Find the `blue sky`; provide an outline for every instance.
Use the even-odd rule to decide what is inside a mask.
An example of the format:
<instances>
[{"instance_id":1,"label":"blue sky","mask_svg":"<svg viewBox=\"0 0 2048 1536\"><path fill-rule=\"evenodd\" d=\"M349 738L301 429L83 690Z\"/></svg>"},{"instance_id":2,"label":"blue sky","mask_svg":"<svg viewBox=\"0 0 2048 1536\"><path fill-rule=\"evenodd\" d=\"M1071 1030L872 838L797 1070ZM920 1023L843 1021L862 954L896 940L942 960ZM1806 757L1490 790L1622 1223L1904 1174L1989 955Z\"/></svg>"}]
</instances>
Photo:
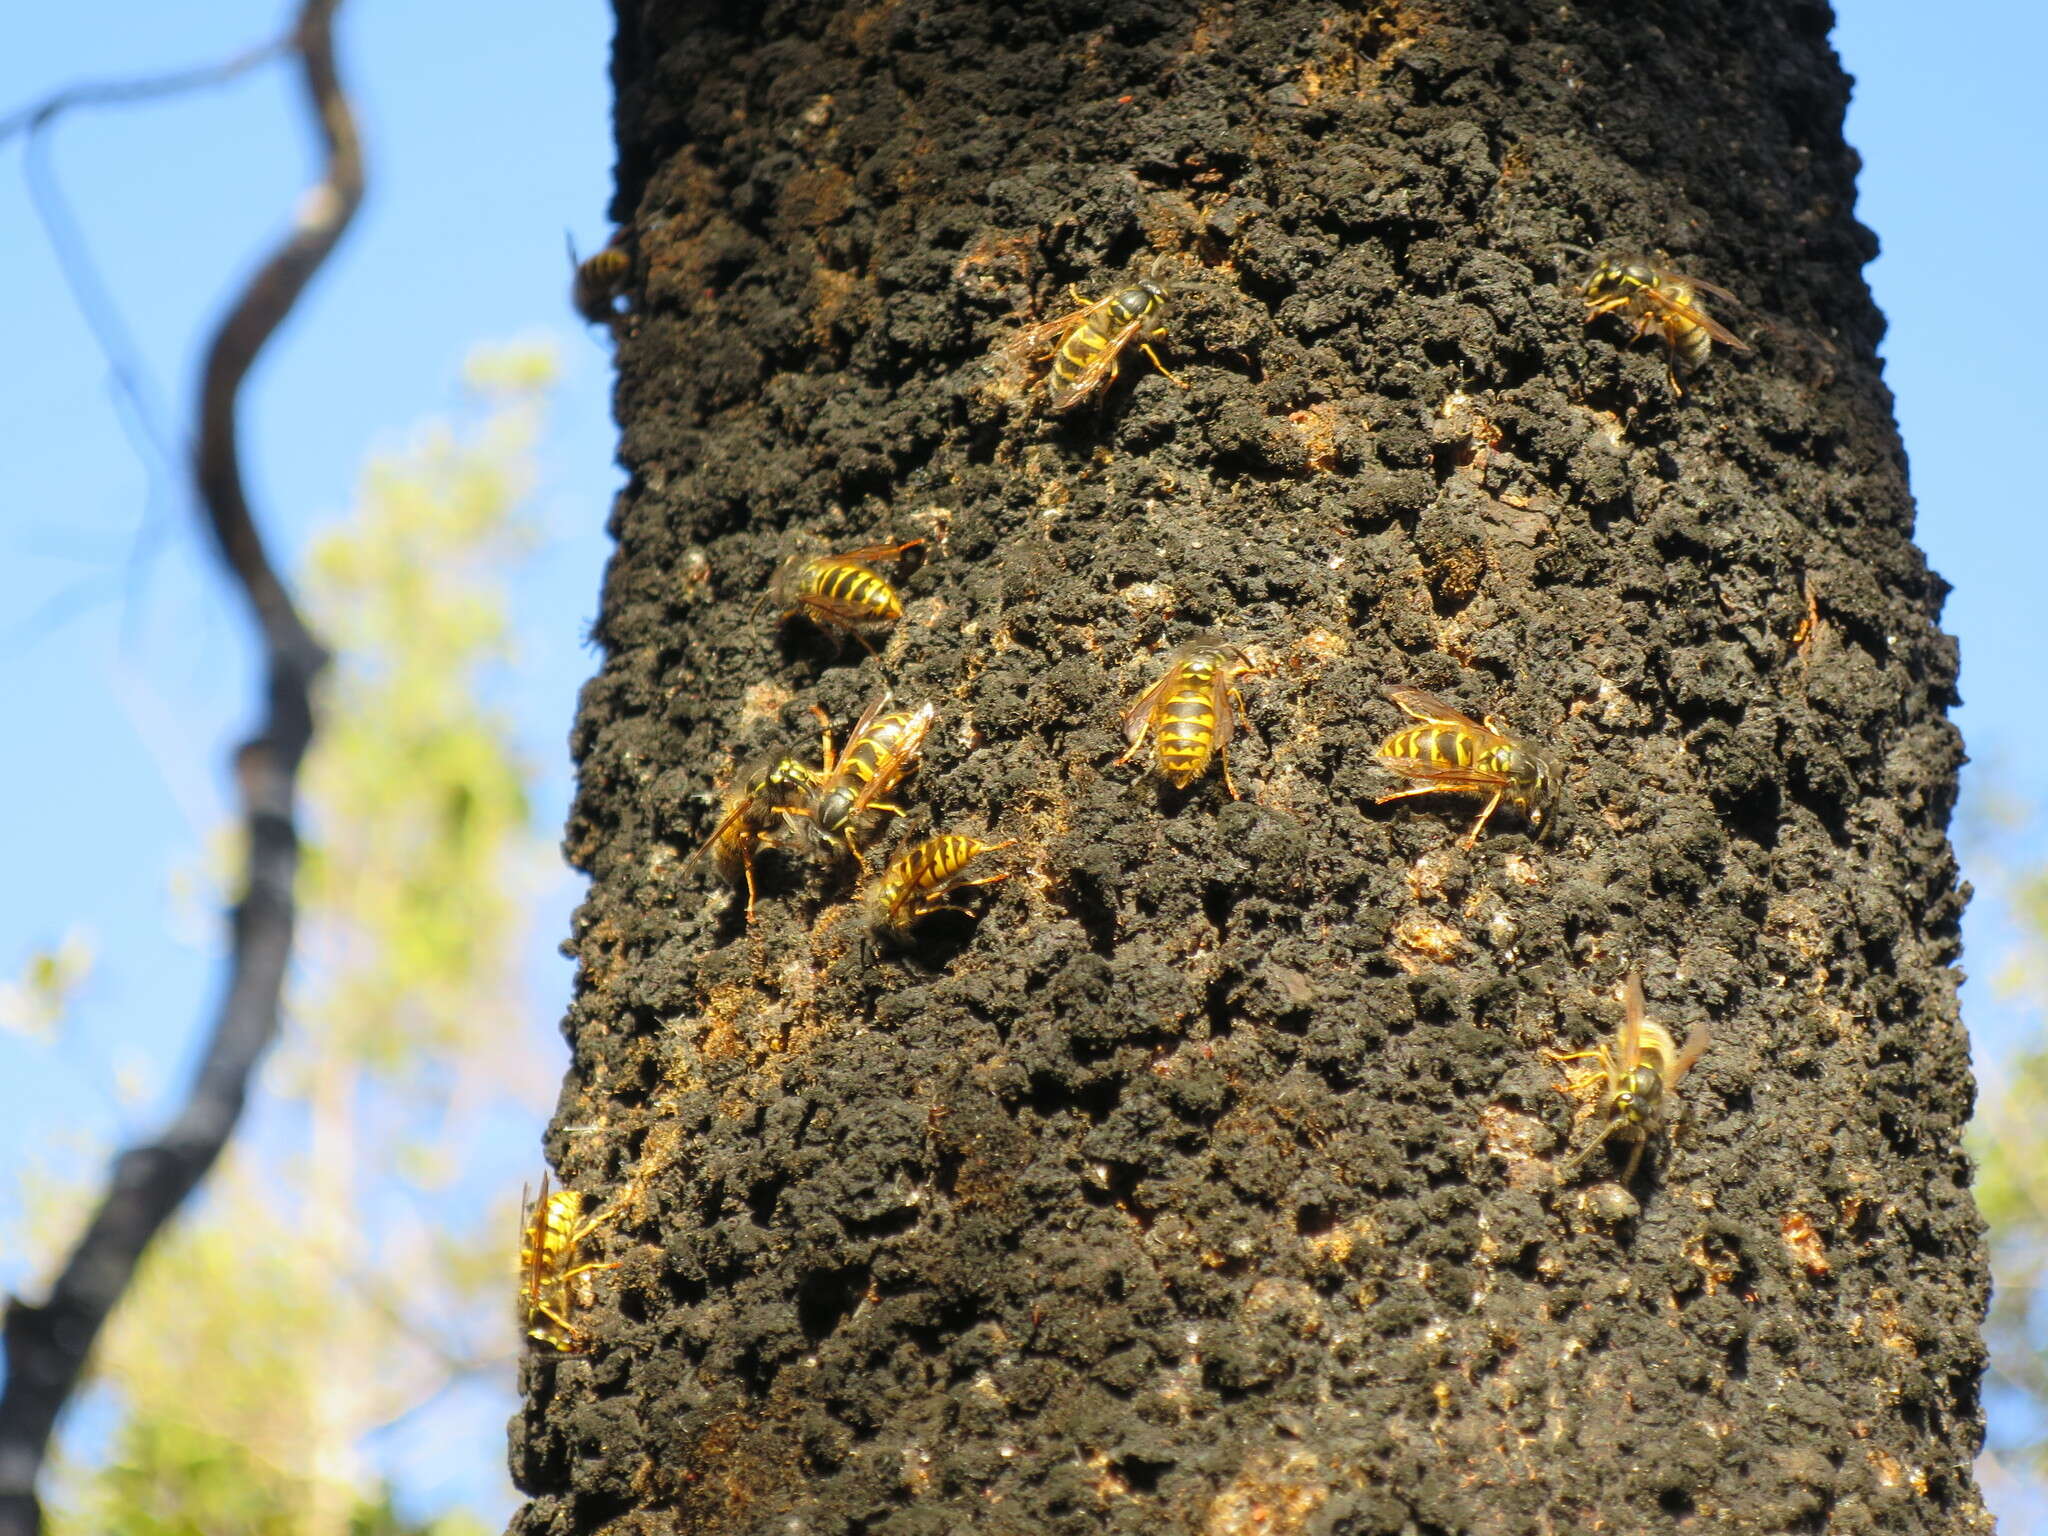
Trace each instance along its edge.
<instances>
[{"instance_id":1,"label":"blue sky","mask_svg":"<svg viewBox=\"0 0 2048 1536\"><path fill-rule=\"evenodd\" d=\"M249 722L254 682L245 628L193 537L181 491L128 447L102 357L70 299L28 204L19 140L0 151L0 455L0 674L19 733L0 765L14 879L0 883L0 976L75 923L90 928L103 954L71 1049L59 1055L0 1034L0 1167L19 1169L33 1149L87 1148L154 1124L149 1097L110 1114L107 1081L117 1066L174 1088L211 1003L216 954L169 920L168 882L226 815L224 749ZM559 828L569 792L564 736L592 657L579 638L596 605L614 471L607 353L566 311L565 231L587 252L603 242L610 189L609 10L588 0L402 5L357 2L341 31L371 156L371 197L346 246L257 373L245 421L252 494L288 560L346 505L367 451L454 404L458 365L476 343L551 334L565 365L538 505L547 545L517 593L523 661L512 697L526 754L540 772L540 824ZM2048 524L2035 504L2033 451L2043 440L2028 294L2043 238L2038 60L2048 54L2048 24L2039 8L1997 3L1950 27L1903 0L1843 0L1836 45L1859 82L1848 133L1865 158L1859 213L1884 244L1868 276L1892 326L1884 349L1920 503L1920 543L1954 588L1945 622L1963 641L1968 798L1990 788L2048 806L2042 603ZM198 349L229 285L280 227L306 179L309 154L290 77L270 68L215 93L68 118L50 140L57 175L179 430ZM0 47L0 112L77 80L155 71L229 55L277 25L286 6L221 0L199 8L111 0L95 8L19 7ZM507 1509L501 1439L509 1395L456 1404L475 1433L476 1463L457 1474L407 1461L400 1474L422 1508L459 1494ZM568 881L535 923L533 1028L549 1058L569 977L554 953L574 890ZM1975 984L1965 994L1981 1063L2037 1026ZM1971 968L1986 973L2010 936L1983 901L1968 919ZM532 1142L507 1146L503 1178L513 1187L535 1165ZM2025 1529L2040 1523L2022 1491L1993 1492ZM0 1233L20 1214L12 1179L0 1179ZM22 1278L23 1256L0 1251L0 1287ZM2036 843L2001 855L2039 863Z\"/></svg>"}]
</instances>

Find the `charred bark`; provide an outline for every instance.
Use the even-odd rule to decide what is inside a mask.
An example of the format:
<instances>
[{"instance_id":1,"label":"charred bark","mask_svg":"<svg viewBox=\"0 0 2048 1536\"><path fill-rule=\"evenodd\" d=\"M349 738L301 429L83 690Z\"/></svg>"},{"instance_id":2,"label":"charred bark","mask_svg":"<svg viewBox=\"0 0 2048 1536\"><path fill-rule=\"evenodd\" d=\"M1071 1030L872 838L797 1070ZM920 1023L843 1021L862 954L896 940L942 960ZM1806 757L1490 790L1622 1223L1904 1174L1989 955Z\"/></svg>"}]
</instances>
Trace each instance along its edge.
<instances>
[{"instance_id":1,"label":"charred bark","mask_svg":"<svg viewBox=\"0 0 2048 1536\"><path fill-rule=\"evenodd\" d=\"M1112 1532L1969 1531L1988 1525L1972 1483L1986 1268L1958 1139L1973 1093L1955 1000L1953 651L1922 556L1884 384L1826 6L1761 0L1582 8L1496 4L884 3L867 6L625 4L619 39L620 215L635 261L619 356L626 491L574 748L583 772L567 848L595 882L575 929L574 1069L549 1148L571 1183L628 1199L604 1249L589 1356L533 1358L512 1448L528 1532ZM883 685L939 710L897 839L940 828L1022 840L987 912L898 955L866 952L847 866L768 857L756 922L687 855L710 828L702 796L734 753L814 741L813 704L844 726ZM1504 813L1468 854L1469 802L1375 804L1393 683L1496 712L1563 759L1571 807L1544 846ZM1580 1050L1615 1027L1615 984L1634 966L1673 1034L1711 1023L1684 1139L1655 1146L1626 1198L1604 1154L1562 1186L1555 1172L1583 1136L1542 1049ZM1254 653L1231 801L1213 771L1183 794L1117 759L1119 718L1172 644L1207 628ZM998 352L1025 317L1154 269L1172 289L1170 383L1135 355L1099 407L1056 418ZM1583 316L1576 248L1651 248L1740 294L1751 358L1722 351L1674 398L1659 348ZM749 610L800 533L829 548L926 537L905 620L874 659Z\"/></svg>"}]
</instances>

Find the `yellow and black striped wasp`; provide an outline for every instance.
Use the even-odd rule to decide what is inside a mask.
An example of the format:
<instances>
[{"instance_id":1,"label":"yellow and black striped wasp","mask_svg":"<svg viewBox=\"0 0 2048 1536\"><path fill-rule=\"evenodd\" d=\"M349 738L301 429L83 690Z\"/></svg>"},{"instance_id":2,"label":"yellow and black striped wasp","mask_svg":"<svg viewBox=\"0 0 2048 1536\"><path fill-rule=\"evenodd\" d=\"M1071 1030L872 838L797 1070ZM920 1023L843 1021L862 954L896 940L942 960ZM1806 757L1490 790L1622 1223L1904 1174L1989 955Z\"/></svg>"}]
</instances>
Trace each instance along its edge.
<instances>
[{"instance_id":1,"label":"yellow and black striped wasp","mask_svg":"<svg viewBox=\"0 0 2048 1536\"><path fill-rule=\"evenodd\" d=\"M573 241L569 242L569 256L574 273L571 292L572 304L578 314L592 324L613 325L621 319L627 285L632 275L632 259L624 243L625 231L619 230L605 246L587 260L578 260Z\"/></svg>"},{"instance_id":2,"label":"yellow and black striped wasp","mask_svg":"<svg viewBox=\"0 0 2048 1536\"><path fill-rule=\"evenodd\" d=\"M1163 365L1150 343L1166 338L1163 317L1169 294L1165 286L1148 277L1098 300L1089 300L1072 287L1068 291L1078 308L1022 331L1013 345L1018 352L1032 358L1051 357L1047 383L1050 408L1056 412L1069 411L1097 394L1119 375L1119 355L1134 341L1163 376L1183 388L1188 387Z\"/></svg>"},{"instance_id":3,"label":"yellow and black striped wasp","mask_svg":"<svg viewBox=\"0 0 2048 1536\"><path fill-rule=\"evenodd\" d=\"M1258 671L1242 650L1209 637L1197 637L1167 654L1164 675L1125 713L1122 724L1129 748L1118 761L1131 762L1142 749L1148 733L1153 737L1160 771L1177 789L1184 789L1206 769L1213 756L1221 760L1225 785L1232 798L1240 798L1229 771L1228 749L1243 700L1235 685L1238 678Z\"/></svg>"},{"instance_id":4,"label":"yellow and black striped wasp","mask_svg":"<svg viewBox=\"0 0 2048 1536\"><path fill-rule=\"evenodd\" d=\"M881 799L909 772L935 715L935 706L927 703L914 710L891 710L892 696L886 691L867 706L848 737L843 754L835 756L829 719L817 710L824 727L822 765L807 803L791 814L803 815L828 843L841 844L858 859L860 853L854 836L862 818L873 811L901 815L903 808Z\"/></svg>"},{"instance_id":5,"label":"yellow and black striped wasp","mask_svg":"<svg viewBox=\"0 0 2048 1536\"><path fill-rule=\"evenodd\" d=\"M961 834L941 833L921 840L900 853L870 887L865 898L868 919L877 935L905 943L915 925L939 911L970 911L947 899L967 887L992 885L1010 877L1009 870L980 876L970 872L975 859L1013 846L1015 839L991 844Z\"/></svg>"},{"instance_id":6,"label":"yellow and black striped wasp","mask_svg":"<svg viewBox=\"0 0 2048 1536\"><path fill-rule=\"evenodd\" d=\"M590 1348L591 1336L572 1315L595 1304L590 1277L595 1272L618 1267L615 1263L581 1261L582 1245L597 1229L613 1218L619 1207L615 1205L594 1218L583 1218L583 1195L567 1188L550 1192L548 1174L543 1172L537 1200L522 1195L520 1264L520 1305L528 1336L564 1353L580 1353Z\"/></svg>"},{"instance_id":7,"label":"yellow and black striped wasp","mask_svg":"<svg viewBox=\"0 0 2048 1536\"><path fill-rule=\"evenodd\" d=\"M781 847L772 834L779 817L799 806L816 789L818 775L791 756L768 753L753 758L737 770L721 800L720 819L714 831L685 862L684 868L709 851L713 854L721 872L730 883L743 879L747 893L746 918L751 922L756 902L754 859L762 847Z\"/></svg>"},{"instance_id":8,"label":"yellow and black striped wasp","mask_svg":"<svg viewBox=\"0 0 2048 1536\"><path fill-rule=\"evenodd\" d=\"M1707 314L1699 296L1704 294L1736 304L1735 295L1708 282L1653 265L1640 255L1604 258L1586 282L1583 292L1588 321L1616 310L1635 320L1634 340L1654 330L1661 332L1667 355L1667 376L1674 394L1684 394L1679 373L1692 373L1707 362L1714 340L1744 353L1753 349Z\"/></svg>"},{"instance_id":9,"label":"yellow and black striped wasp","mask_svg":"<svg viewBox=\"0 0 2048 1536\"><path fill-rule=\"evenodd\" d=\"M831 634L849 634L873 655L875 649L867 634L892 626L903 616L902 600L892 582L873 568L876 562L891 559L926 542L921 538L888 545L867 546L835 554L790 556L774 574L766 595L780 609L783 621L801 612L816 627Z\"/></svg>"},{"instance_id":10,"label":"yellow and black striped wasp","mask_svg":"<svg viewBox=\"0 0 2048 1536\"><path fill-rule=\"evenodd\" d=\"M1423 724L1398 729L1381 744L1376 754L1383 768L1404 777L1426 781L1418 786L1378 796L1378 804L1423 794L1464 791L1490 794L1490 799L1460 845L1470 849L1503 799L1519 811L1538 840L1546 833L1562 796L1559 769L1551 759L1514 735L1494 716L1479 724L1433 694L1401 686L1388 691L1393 703Z\"/></svg>"},{"instance_id":11,"label":"yellow and black striped wasp","mask_svg":"<svg viewBox=\"0 0 2048 1536\"><path fill-rule=\"evenodd\" d=\"M1710 1042L1710 1032L1704 1022L1692 1029L1682 1047L1676 1047L1667 1028L1646 1019L1640 977L1632 971L1623 985L1624 1018L1612 1048L1602 1043L1590 1051L1565 1053L1546 1051L1542 1054L1554 1062L1597 1059L1599 1068L1573 1075L1560 1089L1571 1094L1597 1093L1600 1097L1596 1110L1605 1120L1599 1135L1564 1165L1558 1179L1568 1178L1600 1147L1617 1134L1631 1137L1635 1143L1620 1182L1625 1187L1633 1178L1646 1144L1669 1123L1675 1128L1683 1113L1672 1097L1681 1078L1695 1064Z\"/></svg>"}]
</instances>

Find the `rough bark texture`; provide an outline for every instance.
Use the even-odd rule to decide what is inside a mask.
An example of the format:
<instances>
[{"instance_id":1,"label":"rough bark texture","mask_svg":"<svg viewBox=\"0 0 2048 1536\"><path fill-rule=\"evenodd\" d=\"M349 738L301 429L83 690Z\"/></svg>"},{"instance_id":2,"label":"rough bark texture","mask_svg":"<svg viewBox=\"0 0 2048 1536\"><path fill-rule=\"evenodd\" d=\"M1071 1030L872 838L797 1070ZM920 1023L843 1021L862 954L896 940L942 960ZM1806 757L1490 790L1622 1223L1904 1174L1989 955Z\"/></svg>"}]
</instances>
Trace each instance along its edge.
<instances>
[{"instance_id":1,"label":"rough bark texture","mask_svg":"<svg viewBox=\"0 0 2048 1536\"><path fill-rule=\"evenodd\" d=\"M575 745L583 776L567 847L595 883L575 928L574 1068L549 1151L594 1196L641 1186L604 1236L590 1356L534 1358L512 1444L526 1532L916 1533L1965 1532L1988 1526L1972 1483L1986 1266L1958 1139L1973 1094L1954 994L1959 894L1945 831L1961 749L1943 714L1955 676L1880 374L1827 8L1782 0L1606 7L1156 0L710 7L623 3L619 195L637 266L619 353L626 490ZM1020 879L903 957L864 954L847 869L771 859L756 924L690 851L709 828L703 796L733 752L813 741L812 703L844 726L881 686L939 706L907 824L1021 838ZM1673 1032L1712 1021L1686 1139L1651 1155L1626 1217L1554 1178L1572 1122L1542 1048L1581 1048L1615 1026L1614 984L1633 965ZM1503 814L1474 853L1456 848L1471 802L1373 804L1388 685L1409 682L1499 714L1565 758L1573 808L1546 847ZM1072 282L1093 293L1152 265L1174 289L1171 384L1135 357L1100 409L1054 419L993 350ZM1120 712L1156 674L1158 649L1206 627L1256 652L1232 803L1213 773L1183 795L1115 760ZM1574 246L1666 248L1676 265L1737 289L1753 359L1719 351L1682 400L1615 319L1584 327ZM923 535L934 543L880 660L748 611L799 533L829 548Z\"/></svg>"}]
</instances>

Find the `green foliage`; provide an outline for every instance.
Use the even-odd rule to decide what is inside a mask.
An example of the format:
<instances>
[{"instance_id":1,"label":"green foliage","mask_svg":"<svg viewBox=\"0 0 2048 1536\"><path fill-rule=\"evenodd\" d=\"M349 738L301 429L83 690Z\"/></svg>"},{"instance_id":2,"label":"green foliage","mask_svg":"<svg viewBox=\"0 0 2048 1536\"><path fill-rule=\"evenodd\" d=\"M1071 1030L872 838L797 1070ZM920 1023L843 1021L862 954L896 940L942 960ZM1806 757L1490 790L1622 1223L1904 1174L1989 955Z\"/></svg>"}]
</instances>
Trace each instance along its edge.
<instances>
[{"instance_id":1,"label":"green foliage","mask_svg":"<svg viewBox=\"0 0 2048 1536\"><path fill-rule=\"evenodd\" d=\"M73 929L54 945L38 948L29 955L18 978L0 982L0 1027L46 1041L55 1037L61 1023L91 973L95 959L93 947L83 933Z\"/></svg>"},{"instance_id":2,"label":"green foliage","mask_svg":"<svg viewBox=\"0 0 2048 1536\"><path fill-rule=\"evenodd\" d=\"M2025 1038L1988 1067L1985 1044L1976 1045L1980 1098L1969 1141L1977 1164L1976 1196L1989 1228L1995 1293L1986 1326L1994 1382L2031 1400L2022 1420L2039 1425L2048 1414L2048 1360L2041 1343L2048 1321L2043 1285L2048 1279L2048 1047L2040 1025L2048 1019L2048 877L2037 864L2014 866L2011 850L2041 847L2048 839L2048 813L2005 804L1977 811L1965 828L1978 903L2000 927L2011 926L2016 943L1988 977L2006 1010L2031 1022ZM2000 1453L2024 1464L2035 1478L2048 1478L2048 1437L2037 1432L2023 1442L2000 1447Z\"/></svg>"},{"instance_id":3,"label":"green foliage","mask_svg":"<svg viewBox=\"0 0 2048 1536\"><path fill-rule=\"evenodd\" d=\"M523 516L551 360L530 350L482 357L469 374L484 411L466 427L435 425L369 467L355 510L314 544L299 584L312 625L338 653L303 782L304 855L299 936L284 1042L249 1117L272 1128L263 1148L233 1147L197 1208L156 1248L101 1343L97 1394L117 1417L104 1455L65 1467L51 1498L52 1532L122 1531L152 1536L468 1536L484 1527L466 1514L421 1527L399 1519L364 1441L466 1373L506 1368L514 1347L510 1205L454 1218L433 1206L433 1189L464 1174L478 1118L520 1081L518 962L524 900L552 863L530 826L526 771L513 753L508 719L484 702L509 653L509 578L533 543ZM85 967L47 963L23 981L24 1008L60 1008Z\"/></svg>"}]
</instances>

